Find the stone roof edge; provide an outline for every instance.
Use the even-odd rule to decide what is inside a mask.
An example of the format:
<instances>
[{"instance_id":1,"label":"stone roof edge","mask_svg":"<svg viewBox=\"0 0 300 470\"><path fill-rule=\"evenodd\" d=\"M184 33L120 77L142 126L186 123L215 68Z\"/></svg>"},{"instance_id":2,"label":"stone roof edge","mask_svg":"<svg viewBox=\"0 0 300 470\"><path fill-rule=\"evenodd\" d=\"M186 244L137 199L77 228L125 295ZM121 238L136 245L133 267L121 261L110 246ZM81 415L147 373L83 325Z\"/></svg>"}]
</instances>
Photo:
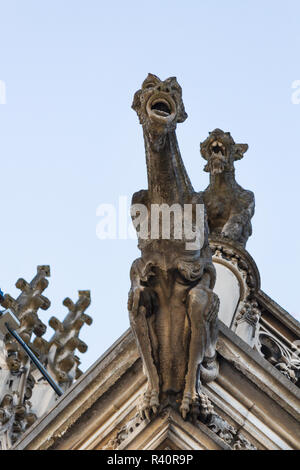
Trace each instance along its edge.
<instances>
[{"instance_id":1,"label":"stone roof edge","mask_svg":"<svg viewBox=\"0 0 300 470\"><path fill-rule=\"evenodd\" d=\"M102 384L99 381L99 376L105 374L105 370L113 361L118 359L122 354L126 356L126 362L121 373L126 373L126 371L139 357L130 328L88 369L88 370L56 403L54 407L44 416L39 419L22 437L11 450L20 450L24 449L37 438L42 441L44 432L49 433L49 427L53 426L52 436L56 435L63 434L62 427L67 430L101 394L99 390ZM220 321L220 332L231 341L256 363L274 378L287 392L300 399L300 390L240 338ZM111 378L112 382L118 380L118 372L115 368ZM74 408L75 402L83 399L85 406L81 403L79 407ZM60 422L53 424L58 416ZM135 353L131 354L134 349Z\"/></svg>"},{"instance_id":2,"label":"stone roof edge","mask_svg":"<svg viewBox=\"0 0 300 470\"><path fill-rule=\"evenodd\" d=\"M97 394L97 390L101 385L97 379L113 361L132 346L136 349L134 339L129 328L118 339L72 386L69 390L60 397L52 408L45 415L41 417L24 433L20 439L10 450L21 450L26 448L28 444L47 429L55 420L60 415L64 414L66 422L71 421L72 425L85 411L87 407L81 406L77 411L75 420L74 418L74 411L72 408L72 404L85 394L88 388L88 394L83 401L88 402L89 406L98 398ZM128 355L128 359L127 370L139 357L137 350L135 354ZM118 375L116 368L113 375Z\"/></svg>"},{"instance_id":3,"label":"stone roof edge","mask_svg":"<svg viewBox=\"0 0 300 470\"><path fill-rule=\"evenodd\" d=\"M283 308L266 294L266 293L259 289L255 296L264 307L268 310L280 321L297 335L300 337L300 322Z\"/></svg>"}]
</instances>

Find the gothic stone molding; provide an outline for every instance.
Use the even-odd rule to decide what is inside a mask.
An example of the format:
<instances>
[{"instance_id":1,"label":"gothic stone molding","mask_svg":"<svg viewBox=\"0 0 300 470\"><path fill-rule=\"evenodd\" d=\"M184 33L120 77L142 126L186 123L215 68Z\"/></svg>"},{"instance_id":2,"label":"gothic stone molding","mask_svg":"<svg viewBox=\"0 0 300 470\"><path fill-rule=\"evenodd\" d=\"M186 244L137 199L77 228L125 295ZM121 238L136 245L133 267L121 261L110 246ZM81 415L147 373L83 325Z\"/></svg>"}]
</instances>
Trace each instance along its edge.
<instances>
[{"instance_id":1,"label":"gothic stone molding","mask_svg":"<svg viewBox=\"0 0 300 470\"><path fill-rule=\"evenodd\" d=\"M230 426L234 429L231 447L218 435L218 427L214 431L208 427L209 420L204 423L198 421L197 426L189 421L185 421L174 411L174 420L176 425L169 427L165 416L154 418L150 421L142 420L137 427L135 421L138 398L145 390L145 378L142 372L142 364L130 329L123 336L85 375L81 376L68 392L60 399L50 413L36 422L21 438L13 449L21 449L111 449L111 443L117 438L119 448L130 449L159 446L163 448L169 447L173 449L188 448L238 448L244 446L240 441L244 438L259 449L292 449L299 448L299 422L300 418L299 401L299 389L234 333L220 323L220 335L217 347L219 356L220 372L217 380L205 386L205 392L214 406L215 413Z\"/></svg>"}]
</instances>

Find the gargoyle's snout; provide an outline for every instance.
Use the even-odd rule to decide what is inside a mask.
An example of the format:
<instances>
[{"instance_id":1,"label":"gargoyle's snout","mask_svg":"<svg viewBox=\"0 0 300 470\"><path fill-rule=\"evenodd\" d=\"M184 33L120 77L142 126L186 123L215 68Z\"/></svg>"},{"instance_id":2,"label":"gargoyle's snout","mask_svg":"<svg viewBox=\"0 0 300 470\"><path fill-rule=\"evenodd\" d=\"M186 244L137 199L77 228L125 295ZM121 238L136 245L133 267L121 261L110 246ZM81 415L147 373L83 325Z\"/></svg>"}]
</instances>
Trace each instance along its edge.
<instances>
[{"instance_id":1,"label":"gargoyle's snout","mask_svg":"<svg viewBox=\"0 0 300 470\"><path fill-rule=\"evenodd\" d=\"M166 93L170 93L170 88L168 84L161 82L163 83L158 84L155 88L155 91L160 92Z\"/></svg>"}]
</instances>

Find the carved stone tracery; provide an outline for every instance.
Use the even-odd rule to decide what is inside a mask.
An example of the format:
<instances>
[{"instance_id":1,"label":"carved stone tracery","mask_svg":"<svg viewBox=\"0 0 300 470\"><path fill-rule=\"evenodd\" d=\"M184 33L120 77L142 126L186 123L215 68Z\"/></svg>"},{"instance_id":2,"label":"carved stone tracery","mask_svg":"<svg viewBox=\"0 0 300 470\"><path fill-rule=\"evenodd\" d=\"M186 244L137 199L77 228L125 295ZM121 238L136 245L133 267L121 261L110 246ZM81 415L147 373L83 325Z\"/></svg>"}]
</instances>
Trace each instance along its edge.
<instances>
[{"instance_id":1,"label":"carved stone tracery","mask_svg":"<svg viewBox=\"0 0 300 470\"><path fill-rule=\"evenodd\" d=\"M287 378L292 382L299 386L300 384L300 351L295 345L292 349L293 345L289 345L281 339L262 323L260 323L256 334L255 349L269 362Z\"/></svg>"}]
</instances>

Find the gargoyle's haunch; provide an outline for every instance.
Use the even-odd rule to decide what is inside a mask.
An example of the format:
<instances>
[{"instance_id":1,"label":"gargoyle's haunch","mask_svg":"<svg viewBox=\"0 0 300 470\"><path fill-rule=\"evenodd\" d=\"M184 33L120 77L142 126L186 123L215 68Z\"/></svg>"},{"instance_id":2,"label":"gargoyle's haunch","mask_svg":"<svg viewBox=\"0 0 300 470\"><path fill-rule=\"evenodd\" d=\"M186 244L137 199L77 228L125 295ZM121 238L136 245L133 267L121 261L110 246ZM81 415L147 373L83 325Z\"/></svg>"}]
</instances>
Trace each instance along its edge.
<instances>
[{"instance_id":1,"label":"gargoyle's haunch","mask_svg":"<svg viewBox=\"0 0 300 470\"><path fill-rule=\"evenodd\" d=\"M212 236L224 236L245 246L248 239L252 233L251 220L254 213L255 202L254 201L254 194L238 185L235 179L234 161L241 159L248 148L248 144L236 144L230 134L219 129L215 129L201 145L200 148L202 157L208 161L204 170L210 173L210 184L204 192L203 197L207 211L209 228Z\"/></svg>"},{"instance_id":2,"label":"gargoyle's haunch","mask_svg":"<svg viewBox=\"0 0 300 470\"><path fill-rule=\"evenodd\" d=\"M213 380L219 371L215 357L215 348L217 336L217 328L216 324L219 302L218 297L212 292L215 282L215 272L208 243L208 228L206 224L204 244L201 249L186 250L185 240L165 239L139 239L139 247L143 255L133 263L131 270L131 286L128 305L131 325L139 347L148 381L148 387L143 401L142 412L147 416L158 411L166 403L179 404L184 419L191 410L197 415L201 406L199 372L203 380ZM187 117L182 100L181 88L174 77L162 81L156 76L149 74L139 91L134 95L133 108L137 113L143 127L148 175L148 189L134 193L132 204L142 204L150 210L151 204L194 204L203 204L202 195L194 191L187 174L180 154L175 133L177 123L184 121Z\"/></svg>"}]
</instances>

